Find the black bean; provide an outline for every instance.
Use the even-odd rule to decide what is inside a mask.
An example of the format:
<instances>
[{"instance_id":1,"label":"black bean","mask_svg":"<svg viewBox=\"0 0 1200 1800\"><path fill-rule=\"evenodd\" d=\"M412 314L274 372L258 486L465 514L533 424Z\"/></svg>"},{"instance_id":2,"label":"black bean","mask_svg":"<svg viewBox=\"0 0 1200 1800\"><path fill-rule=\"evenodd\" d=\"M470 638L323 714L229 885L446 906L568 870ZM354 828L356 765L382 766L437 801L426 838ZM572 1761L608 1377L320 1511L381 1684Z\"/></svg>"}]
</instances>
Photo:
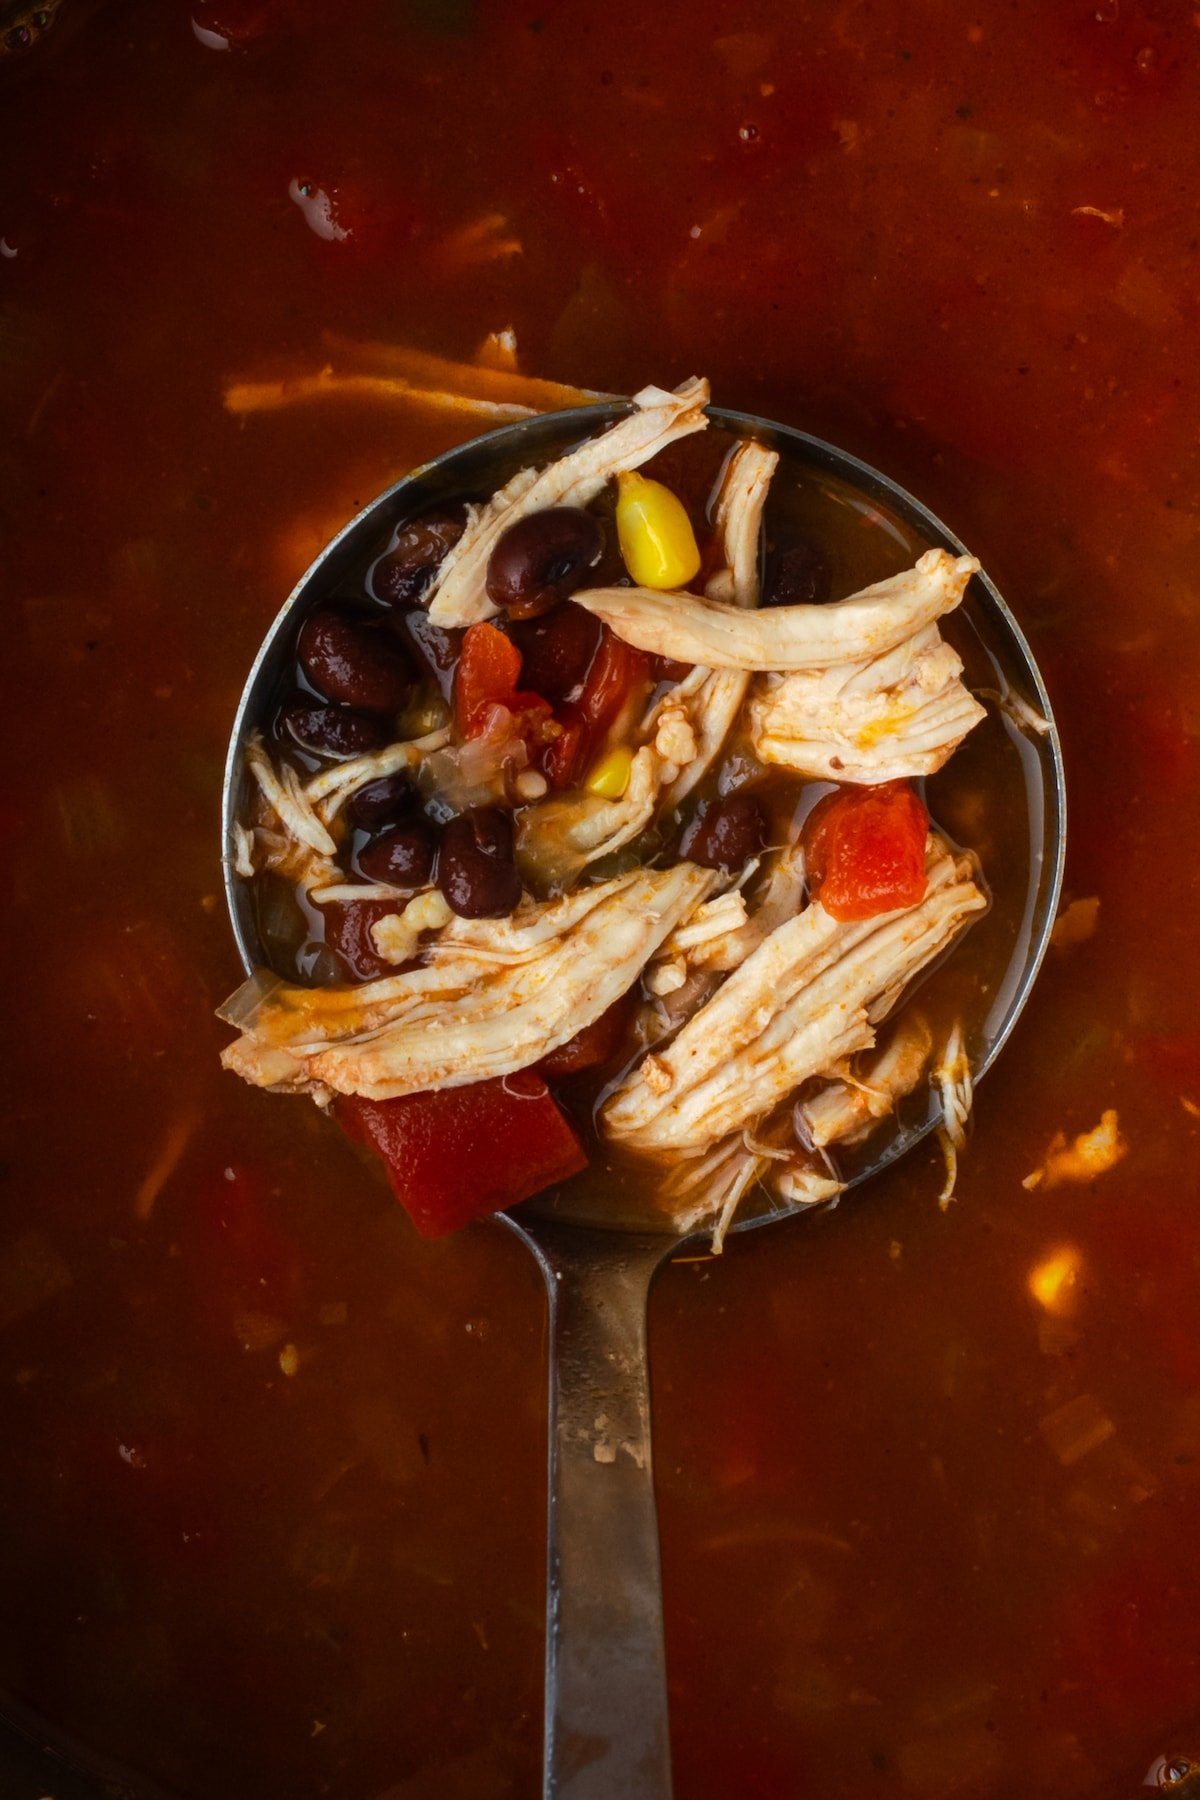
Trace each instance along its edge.
<instances>
[{"instance_id":1,"label":"black bean","mask_svg":"<svg viewBox=\"0 0 1200 1800\"><path fill-rule=\"evenodd\" d=\"M433 869L436 847L434 827L425 818L416 818L382 831L359 851L355 860L359 871L368 880L388 883L405 888L423 887L429 882Z\"/></svg>"},{"instance_id":2,"label":"black bean","mask_svg":"<svg viewBox=\"0 0 1200 1800\"><path fill-rule=\"evenodd\" d=\"M334 952L345 966L346 973L354 980L364 981L395 972L395 967L378 956L372 936L372 927L397 910L396 900L359 900L352 903L333 902L321 908L326 950Z\"/></svg>"},{"instance_id":3,"label":"black bean","mask_svg":"<svg viewBox=\"0 0 1200 1800\"><path fill-rule=\"evenodd\" d=\"M521 883L513 861L512 825L509 816L496 807L480 806L453 818L444 826L438 862L438 887L449 906L460 916L470 918L507 916L514 910L521 896Z\"/></svg>"},{"instance_id":4,"label":"black bean","mask_svg":"<svg viewBox=\"0 0 1200 1800\"><path fill-rule=\"evenodd\" d=\"M280 728L305 750L338 758L347 758L384 748L391 740L391 732L386 722L350 708L319 703L298 695L286 704L280 718Z\"/></svg>"},{"instance_id":5,"label":"black bean","mask_svg":"<svg viewBox=\"0 0 1200 1800\"><path fill-rule=\"evenodd\" d=\"M602 626L599 620L579 606L569 602L540 617L515 624L510 634L522 653L521 686L558 705L583 683L602 635Z\"/></svg>"},{"instance_id":6,"label":"black bean","mask_svg":"<svg viewBox=\"0 0 1200 1800\"><path fill-rule=\"evenodd\" d=\"M579 507L554 507L524 516L502 534L489 559L486 581L488 596L515 619L529 618L546 611L565 600L582 585L603 551L604 537L599 522Z\"/></svg>"},{"instance_id":7,"label":"black bean","mask_svg":"<svg viewBox=\"0 0 1200 1800\"><path fill-rule=\"evenodd\" d=\"M832 568L828 557L820 547L808 541L801 541L768 556L762 606L784 606L825 603L829 599L832 585Z\"/></svg>"},{"instance_id":8,"label":"black bean","mask_svg":"<svg viewBox=\"0 0 1200 1800\"><path fill-rule=\"evenodd\" d=\"M421 600L445 556L462 535L465 525L465 511L461 509L430 514L411 522L400 529L388 551L379 559L371 573L371 587L377 598L393 603L413 604Z\"/></svg>"},{"instance_id":9,"label":"black bean","mask_svg":"<svg viewBox=\"0 0 1200 1800\"><path fill-rule=\"evenodd\" d=\"M305 623L298 639L297 657L304 674L321 695L368 713L395 714L407 703L415 677L410 660L392 633L385 634L366 620L332 606L318 608Z\"/></svg>"},{"instance_id":10,"label":"black bean","mask_svg":"<svg viewBox=\"0 0 1200 1800\"><path fill-rule=\"evenodd\" d=\"M464 630L455 628L443 628L433 624L425 613L419 610L412 610L405 614L400 626L430 675L435 679L444 698L449 699L452 691L454 672L460 656Z\"/></svg>"},{"instance_id":11,"label":"black bean","mask_svg":"<svg viewBox=\"0 0 1200 1800\"><path fill-rule=\"evenodd\" d=\"M680 844L680 855L685 859L709 868L731 871L742 867L762 850L766 840L766 821L760 805L748 794L739 792L709 802L701 813L686 830Z\"/></svg>"},{"instance_id":12,"label":"black bean","mask_svg":"<svg viewBox=\"0 0 1200 1800\"><path fill-rule=\"evenodd\" d=\"M346 814L352 825L371 831L396 822L417 810L416 791L409 775L403 770L367 783L353 794L346 805Z\"/></svg>"}]
</instances>

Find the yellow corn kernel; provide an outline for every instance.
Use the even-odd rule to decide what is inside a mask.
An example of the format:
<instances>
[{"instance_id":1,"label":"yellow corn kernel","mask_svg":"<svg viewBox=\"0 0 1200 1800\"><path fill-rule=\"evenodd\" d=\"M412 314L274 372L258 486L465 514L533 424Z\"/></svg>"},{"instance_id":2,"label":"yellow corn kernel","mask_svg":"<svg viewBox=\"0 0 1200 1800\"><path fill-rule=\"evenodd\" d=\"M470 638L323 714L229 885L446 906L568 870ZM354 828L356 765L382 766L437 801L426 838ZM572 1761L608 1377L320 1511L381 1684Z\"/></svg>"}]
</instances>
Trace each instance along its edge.
<instances>
[{"instance_id":1,"label":"yellow corn kernel","mask_svg":"<svg viewBox=\"0 0 1200 1800\"><path fill-rule=\"evenodd\" d=\"M586 791L607 799L616 800L622 798L628 786L632 761L632 753L628 748L621 746L606 754L592 769L585 781Z\"/></svg>"},{"instance_id":2,"label":"yellow corn kernel","mask_svg":"<svg viewBox=\"0 0 1200 1800\"><path fill-rule=\"evenodd\" d=\"M620 549L627 569L637 586L660 590L682 587L698 573L701 558L688 516L681 502L668 488L631 470L619 473L616 518Z\"/></svg>"}]
</instances>

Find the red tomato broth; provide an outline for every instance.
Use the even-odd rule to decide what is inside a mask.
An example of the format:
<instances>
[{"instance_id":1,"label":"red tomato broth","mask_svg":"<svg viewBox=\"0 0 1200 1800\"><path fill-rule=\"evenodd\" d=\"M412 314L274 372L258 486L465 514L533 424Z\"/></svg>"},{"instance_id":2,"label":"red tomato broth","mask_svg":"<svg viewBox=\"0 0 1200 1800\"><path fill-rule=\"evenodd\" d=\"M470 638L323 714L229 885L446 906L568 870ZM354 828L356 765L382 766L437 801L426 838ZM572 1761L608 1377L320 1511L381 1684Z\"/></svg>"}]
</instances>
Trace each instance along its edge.
<instances>
[{"instance_id":1,"label":"red tomato broth","mask_svg":"<svg viewBox=\"0 0 1200 1800\"><path fill-rule=\"evenodd\" d=\"M40 1232L42 1275L20 1277L27 1309L4 1325L0 1675L60 1725L193 1794L536 1791L541 1677L543 1310L533 1265L493 1228L425 1246L314 1109L245 1092L218 1072L212 1007L237 979L214 864L220 760L238 686L282 594L328 534L394 475L467 434L463 419L329 401L238 422L219 403L230 378L319 367L324 329L460 354L511 321L529 371L617 391L703 369L721 401L793 420L881 463L954 523L1015 605L1055 694L1074 781L1068 892L1102 901L1095 939L1052 956L1022 1031L983 1089L956 1205L939 1217L932 1148L835 1213L749 1237L664 1277L653 1311L656 1425L678 1794L688 1800L736 1791L878 1794L1133 1792L1159 1752L1196 1745L1197 1616L1191 1583L1200 1507L1187 1271L1197 1265L1190 1065L1142 1049L1194 1035L1195 754L1197 371L1181 349L1194 322L1196 35L1189 15L1144 6L999 9L771 9L749 29L714 9L556 13L366 10L353 34L296 0L226 53L204 49L172 9L71 3L26 62L0 66L4 340L5 516L15 669L5 718L23 752L13 878L15 1099L3 1249ZM209 1274L193 1235L225 1167L252 1177L301 1274L271 1299L290 1335L251 1351L235 1335L240 1281ZM315 235L286 191L293 178L347 191L352 167L380 209L404 199L371 258ZM1087 1129L1116 1105L1130 1153L1094 1185L1023 1190L1054 1132ZM1028 1271L1063 1241L1083 1252L1067 1347L1042 1348ZM1116 1432L1065 1468L1037 1430L1044 1415L1092 1393ZM496 210L524 247L465 275L448 240ZM186 1108L200 1118L142 1221L133 1201ZM1122 1686L1127 1660L1152 1658L1157 1678ZM220 1546L197 1562L191 1532Z\"/></svg>"}]
</instances>

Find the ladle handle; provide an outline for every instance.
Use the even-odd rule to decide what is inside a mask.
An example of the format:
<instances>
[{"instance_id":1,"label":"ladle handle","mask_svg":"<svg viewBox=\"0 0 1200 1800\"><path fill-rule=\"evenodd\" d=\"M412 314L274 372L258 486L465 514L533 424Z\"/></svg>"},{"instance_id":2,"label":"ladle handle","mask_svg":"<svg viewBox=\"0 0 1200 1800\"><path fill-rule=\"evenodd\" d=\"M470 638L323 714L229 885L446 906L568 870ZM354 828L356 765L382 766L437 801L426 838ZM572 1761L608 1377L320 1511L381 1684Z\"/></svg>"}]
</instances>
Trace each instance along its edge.
<instances>
[{"instance_id":1,"label":"ladle handle","mask_svg":"<svg viewBox=\"0 0 1200 1800\"><path fill-rule=\"evenodd\" d=\"M539 1247L550 1293L550 1448L545 1759L544 1800L670 1800L671 1776L658 1534L652 1474L646 1316L648 1291L663 1252L659 1245L617 1243L605 1232L578 1254L559 1254L542 1238Z\"/></svg>"}]
</instances>

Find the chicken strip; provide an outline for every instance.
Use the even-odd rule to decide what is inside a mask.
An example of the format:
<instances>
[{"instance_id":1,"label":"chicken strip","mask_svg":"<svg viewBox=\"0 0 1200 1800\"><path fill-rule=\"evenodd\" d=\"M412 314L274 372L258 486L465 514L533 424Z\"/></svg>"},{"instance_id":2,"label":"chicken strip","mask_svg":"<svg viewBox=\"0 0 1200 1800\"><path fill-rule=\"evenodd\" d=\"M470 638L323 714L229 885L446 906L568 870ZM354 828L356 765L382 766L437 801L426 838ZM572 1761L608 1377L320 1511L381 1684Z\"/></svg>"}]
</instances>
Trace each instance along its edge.
<instances>
[{"instance_id":1,"label":"chicken strip","mask_svg":"<svg viewBox=\"0 0 1200 1800\"><path fill-rule=\"evenodd\" d=\"M523 876L543 891L559 890L572 884L589 864L630 843L651 821L657 808L663 765L654 747L644 745L632 759L625 795L613 801L585 792L552 798L525 809L519 817L515 852L517 864Z\"/></svg>"},{"instance_id":2,"label":"chicken strip","mask_svg":"<svg viewBox=\"0 0 1200 1800\"><path fill-rule=\"evenodd\" d=\"M796 1108L797 1127L814 1148L821 1149L834 1142L855 1144L867 1136L877 1123L894 1111L896 1102L914 1089L924 1073L932 1050L932 1036L928 1024L918 1016L904 1021L881 1052L866 1065L831 1082Z\"/></svg>"},{"instance_id":3,"label":"chicken strip","mask_svg":"<svg viewBox=\"0 0 1200 1800\"><path fill-rule=\"evenodd\" d=\"M267 869L290 879L317 904L397 897L404 891L385 884L348 883L335 859L339 848L332 833L343 831L336 818L346 800L364 784L403 769L416 770L427 757L448 742L449 731L440 729L421 738L392 744L378 751L335 764L302 783L294 767L282 761L277 771L258 732L248 735L245 755L247 768L257 788L256 819L251 827L235 823L233 838L235 872L247 880Z\"/></svg>"},{"instance_id":4,"label":"chicken strip","mask_svg":"<svg viewBox=\"0 0 1200 1800\"><path fill-rule=\"evenodd\" d=\"M332 858L336 853L337 847L324 822L316 812L311 799L304 790L294 769L285 763L278 774L267 754L260 732L250 732L246 747L246 764L264 803L275 815L287 836L323 857Z\"/></svg>"},{"instance_id":5,"label":"chicken strip","mask_svg":"<svg viewBox=\"0 0 1200 1800\"><path fill-rule=\"evenodd\" d=\"M940 769L970 730L985 716L985 710L959 680L963 664L954 649L944 642L936 624L929 624L906 642L870 660L793 673L771 681L749 704L750 733L755 751L762 761L789 767L810 778L871 783L928 775Z\"/></svg>"},{"instance_id":6,"label":"chicken strip","mask_svg":"<svg viewBox=\"0 0 1200 1800\"><path fill-rule=\"evenodd\" d=\"M748 900L740 886L700 904L667 939L645 975L649 992L659 995L677 992L698 971L726 973L739 966L772 932L799 912L805 889L805 864L800 842L767 854L765 875L760 873Z\"/></svg>"},{"instance_id":7,"label":"chicken strip","mask_svg":"<svg viewBox=\"0 0 1200 1800\"><path fill-rule=\"evenodd\" d=\"M626 1145L658 1156L697 1150L763 1117L806 1079L835 1071L844 1060L874 1043L874 1027L910 979L949 944L968 916L987 905L972 878L969 860L957 861L933 838L927 860L928 890L919 904L855 923L834 921L817 902L773 932L688 1021L668 1048L657 1050L616 1091L601 1114L605 1133Z\"/></svg>"},{"instance_id":8,"label":"chicken strip","mask_svg":"<svg viewBox=\"0 0 1200 1800\"><path fill-rule=\"evenodd\" d=\"M499 610L486 595L486 572L491 553L503 532L524 516L554 506L588 506L617 473L639 467L676 439L707 428L708 382L694 377L672 394L652 385L633 397L636 411L597 437L591 438L542 470L522 469L482 507L470 509L465 533L447 555L429 591L429 617L442 627L459 627L490 618Z\"/></svg>"},{"instance_id":9,"label":"chicken strip","mask_svg":"<svg viewBox=\"0 0 1200 1800\"><path fill-rule=\"evenodd\" d=\"M976 559L932 548L913 567L834 604L779 607L756 612L703 600L691 594L635 588L599 588L579 590L572 599L601 619L623 640L646 652L708 667L760 672L806 670L871 659L892 650L960 603L970 578L980 567Z\"/></svg>"},{"instance_id":10,"label":"chicken strip","mask_svg":"<svg viewBox=\"0 0 1200 1800\"><path fill-rule=\"evenodd\" d=\"M327 1098L332 1093L353 1093L376 1099L480 1081L526 1068L593 1022L631 986L660 943L717 879L713 873L685 863L666 871L640 870L499 920L454 920L430 946L427 965L362 985L312 989L254 977L221 1011L242 1033L223 1053L222 1062L252 1084Z\"/></svg>"},{"instance_id":11,"label":"chicken strip","mask_svg":"<svg viewBox=\"0 0 1200 1800\"><path fill-rule=\"evenodd\" d=\"M332 765L310 779L304 789L304 794L327 826L347 799L364 785L403 770L416 771L429 756L445 747L450 741L450 729L442 727L419 738L395 743L378 750Z\"/></svg>"},{"instance_id":12,"label":"chicken strip","mask_svg":"<svg viewBox=\"0 0 1200 1800\"><path fill-rule=\"evenodd\" d=\"M804 1164L794 1147L779 1147L758 1141L738 1132L701 1155L680 1161L663 1182L660 1192L670 1211L675 1228L685 1234L713 1225L712 1252L719 1255L740 1203L756 1183L768 1188L789 1207L811 1206L837 1198L845 1185L829 1173Z\"/></svg>"},{"instance_id":13,"label":"chicken strip","mask_svg":"<svg viewBox=\"0 0 1200 1800\"><path fill-rule=\"evenodd\" d=\"M770 482L779 461L778 454L751 440L740 443L726 464L716 515L726 566L711 578L706 591L710 599L750 611L759 605L760 591L758 571L761 522ZM663 791L660 804L665 812L680 804L714 762L733 729L746 694L749 677L744 671L733 669L694 669L681 685L665 695L655 712L665 714L678 696L684 701L695 743L695 751Z\"/></svg>"}]
</instances>

